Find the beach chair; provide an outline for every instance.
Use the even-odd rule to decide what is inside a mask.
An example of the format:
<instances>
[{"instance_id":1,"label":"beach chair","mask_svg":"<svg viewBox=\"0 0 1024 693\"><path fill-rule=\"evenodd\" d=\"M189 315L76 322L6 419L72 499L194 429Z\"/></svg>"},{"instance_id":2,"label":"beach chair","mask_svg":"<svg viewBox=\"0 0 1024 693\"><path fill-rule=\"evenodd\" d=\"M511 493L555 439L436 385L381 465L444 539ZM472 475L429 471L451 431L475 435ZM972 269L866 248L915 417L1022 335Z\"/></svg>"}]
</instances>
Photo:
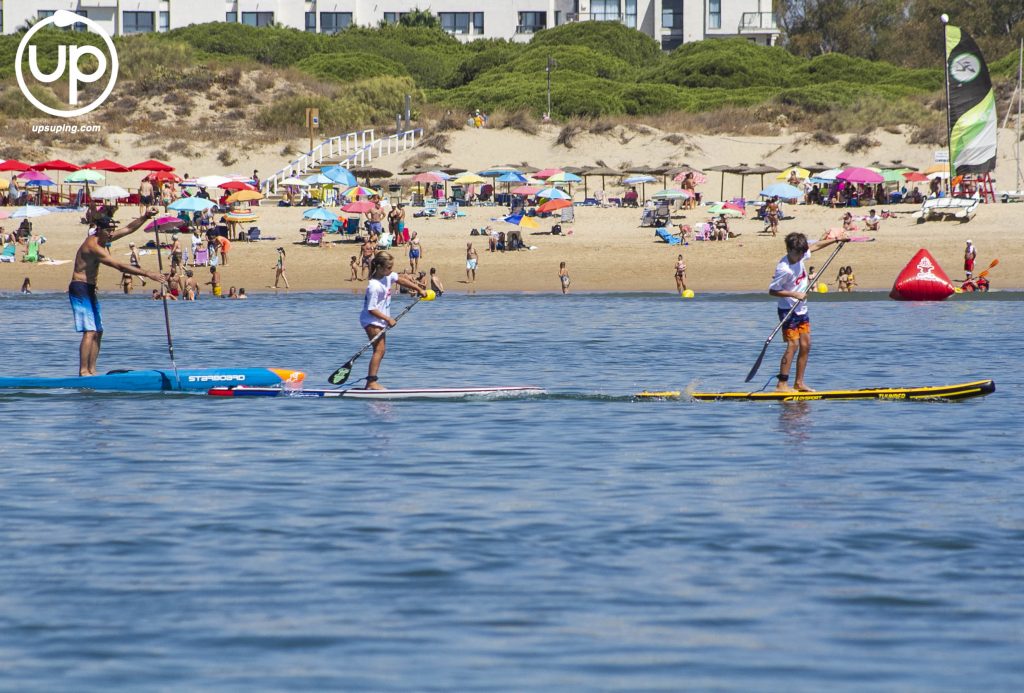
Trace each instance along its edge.
<instances>
[{"instance_id":1,"label":"beach chair","mask_svg":"<svg viewBox=\"0 0 1024 693\"><path fill-rule=\"evenodd\" d=\"M421 193L415 192L411 194L410 203L411 206L424 206L424 197Z\"/></svg>"},{"instance_id":2,"label":"beach chair","mask_svg":"<svg viewBox=\"0 0 1024 693\"><path fill-rule=\"evenodd\" d=\"M26 253L22 260L24 262L39 262L39 257L38 253L39 249L39 242L34 241L29 243Z\"/></svg>"},{"instance_id":3,"label":"beach chair","mask_svg":"<svg viewBox=\"0 0 1024 693\"><path fill-rule=\"evenodd\" d=\"M453 202L458 204L465 205L466 203L466 199L465 188L460 185L453 185L451 189Z\"/></svg>"},{"instance_id":4,"label":"beach chair","mask_svg":"<svg viewBox=\"0 0 1024 693\"><path fill-rule=\"evenodd\" d=\"M477 198L480 203L491 204L491 199L494 192L494 187L490 184L484 184L481 188Z\"/></svg>"},{"instance_id":5,"label":"beach chair","mask_svg":"<svg viewBox=\"0 0 1024 693\"><path fill-rule=\"evenodd\" d=\"M575 221L574 210L574 206L565 207L560 209L560 223L572 223Z\"/></svg>"},{"instance_id":6,"label":"beach chair","mask_svg":"<svg viewBox=\"0 0 1024 693\"><path fill-rule=\"evenodd\" d=\"M423 201L423 212L425 216L432 216L437 214L438 210L438 203L436 199L431 198Z\"/></svg>"},{"instance_id":7,"label":"beach chair","mask_svg":"<svg viewBox=\"0 0 1024 693\"><path fill-rule=\"evenodd\" d=\"M261 230L257 227L249 227L247 234L247 239L249 242L258 241L260 240Z\"/></svg>"},{"instance_id":8,"label":"beach chair","mask_svg":"<svg viewBox=\"0 0 1024 693\"><path fill-rule=\"evenodd\" d=\"M713 224L706 222L694 225L694 240L703 241L707 241L711 240L713 231Z\"/></svg>"},{"instance_id":9,"label":"beach chair","mask_svg":"<svg viewBox=\"0 0 1024 693\"><path fill-rule=\"evenodd\" d=\"M665 228L656 228L655 235L662 240L670 245L678 245L682 243L681 238L672 234Z\"/></svg>"},{"instance_id":10,"label":"beach chair","mask_svg":"<svg viewBox=\"0 0 1024 693\"><path fill-rule=\"evenodd\" d=\"M599 203L596 197L589 197L585 198L581 204L584 206L598 206Z\"/></svg>"},{"instance_id":11,"label":"beach chair","mask_svg":"<svg viewBox=\"0 0 1024 693\"><path fill-rule=\"evenodd\" d=\"M209 252L207 248L202 248L200 247L195 250L193 261L193 267L206 266L209 262Z\"/></svg>"},{"instance_id":12,"label":"beach chair","mask_svg":"<svg viewBox=\"0 0 1024 693\"><path fill-rule=\"evenodd\" d=\"M315 231L311 231L307 236L305 240L305 245L321 246L323 243L324 232L321 230L317 230Z\"/></svg>"},{"instance_id":13,"label":"beach chair","mask_svg":"<svg viewBox=\"0 0 1024 693\"><path fill-rule=\"evenodd\" d=\"M654 208L644 208L642 212L640 223L640 227L654 227L660 225L656 223L656 216Z\"/></svg>"},{"instance_id":14,"label":"beach chair","mask_svg":"<svg viewBox=\"0 0 1024 693\"><path fill-rule=\"evenodd\" d=\"M394 240L393 236L390 232L386 231L381 234L378 240L378 250L387 250L391 248L393 244Z\"/></svg>"},{"instance_id":15,"label":"beach chair","mask_svg":"<svg viewBox=\"0 0 1024 693\"><path fill-rule=\"evenodd\" d=\"M0 253L0 262L12 263L15 262L16 252L16 245L9 243L4 246L2 253Z\"/></svg>"},{"instance_id":16,"label":"beach chair","mask_svg":"<svg viewBox=\"0 0 1024 693\"><path fill-rule=\"evenodd\" d=\"M352 235L359 233L360 218L356 217L349 217L345 219L344 226L344 233Z\"/></svg>"},{"instance_id":17,"label":"beach chair","mask_svg":"<svg viewBox=\"0 0 1024 693\"><path fill-rule=\"evenodd\" d=\"M460 211L458 202L452 202L443 209L440 214L443 219L454 219L458 217L465 217L467 213Z\"/></svg>"}]
</instances>

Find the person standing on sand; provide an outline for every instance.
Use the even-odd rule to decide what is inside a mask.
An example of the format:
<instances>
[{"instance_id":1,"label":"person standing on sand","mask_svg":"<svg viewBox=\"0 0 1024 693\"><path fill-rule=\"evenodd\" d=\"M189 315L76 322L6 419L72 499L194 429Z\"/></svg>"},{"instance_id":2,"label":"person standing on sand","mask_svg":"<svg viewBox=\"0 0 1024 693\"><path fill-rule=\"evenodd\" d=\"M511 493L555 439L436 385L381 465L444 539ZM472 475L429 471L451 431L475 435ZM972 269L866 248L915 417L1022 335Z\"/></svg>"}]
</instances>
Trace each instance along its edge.
<instances>
[{"instance_id":1,"label":"person standing on sand","mask_svg":"<svg viewBox=\"0 0 1024 693\"><path fill-rule=\"evenodd\" d=\"M139 193L140 211L144 211L146 208L154 203L153 197L154 193L153 185L148 178L144 178L141 183L139 189Z\"/></svg>"},{"instance_id":2,"label":"person standing on sand","mask_svg":"<svg viewBox=\"0 0 1024 693\"><path fill-rule=\"evenodd\" d=\"M466 267L467 283L475 283L477 266L478 264L478 256L477 252L473 247L471 242L467 243L466 256Z\"/></svg>"},{"instance_id":3,"label":"person standing on sand","mask_svg":"<svg viewBox=\"0 0 1024 693\"><path fill-rule=\"evenodd\" d=\"M561 261L558 274L561 286L562 294L564 295L568 293L571 282L567 269L565 261Z\"/></svg>"},{"instance_id":4,"label":"person standing on sand","mask_svg":"<svg viewBox=\"0 0 1024 693\"><path fill-rule=\"evenodd\" d=\"M967 239L964 255L964 267L966 278L972 278L973 274L974 265L977 253L972 241Z\"/></svg>"},{"instance_id":5,"label":"person standing on sand","mask_svg":"<svg viewBox=\"0 0 1024 693\"><path fill-rule=\"evenodd\" d=\"M809 275L804 265L804 261L811 259L811 253L835 243L848 240L844 234L834 238L826 237L809 245L806 236L795 231L785 236L786 254L778 262L768 293L778 298L777 313L780 321L785 319L782 329L786 347L780 362L777 391L797 390L807 392L814 391L803 381L811 345L811 336L806 295L811 284L816 278ZM788 381L794 355L797 363L795 381L791 387ZM786 316L793 306L797 306L787 320Z\"/></svg>"},{"instance_id":6,"label":"person standing on sand","mask_svg":"<svg viewBox=\"0 0 1024 693\"><path fill-rule=\"evenodd\" d=\"M357 281L359 277L359 265L358 261L357 256L351 256L350 263L350 276L348 281Z\"/></svg>"},{"instance_id":7,"label":"person standing on sand","mask_svg":"<svg viewBox=\"0 0 1024 693\"><path fill-rule=\"evenodd\" d=\"M776 236L779 229L780 211L778 200L778 197L771 197L766 206L766 217L772 237Z\"/></svg>"},{"instance_id":8,"label":"person standing on sand","mask_svg":"<svg viewBox=\"0 0 1024 693\"><path fill-rule=\"evenodd\" d=\"M285 284L285 289L290 288L285 272L285 260L286 254L283 247L278 247L277 250L278 255L275 270L275 280L273 288L277 289L280 281L283 280Z\"/></svg>"},{"instance_id":9,"label":"person standing on sand","mask_svg":"<svg viewBox=\"0 0 1024 693\"><path fill-rule=\"evenodd\" d=\"M685 280L686 270L686 266L683 255L679 253L675 266L675 280L677 288L677 292L681 294L687 289Z\"/></svg>"},{"instance_id":10,"label":"person standing on sand","mask_svg":"<svg viewBox=\"0 0 1024 693\"><path fill-rule=\"evenodd\" d=\"M96 291L100 264L104 264L124 273L147 277L161 284L168 280L164 275L148 271L114 260L107 249L107 245L134 232L150 219L157 215L158 210L150 208L146 213L129 224L123 229L115 232L112 219L108 217L98 220L95 235L87 236L76 253L72 278L68 288L68 293L77 331L82 334L79 352L80 359L79 376L91 376L96 374L96 365L101 346L103 331L100 307Z\"/></svg>"},{"instance_id":11,"label":"person standing on sand","mask_svg":"<svg viewBox=\"0 0 1024 693\"><path fill-rule=\"evenodd\" d=\"M365 270L369 273L372 260L376 251L376 242L370 237L363 241L361 248L360 273L360 279L363 279L363 271Z\"/></svg>"},{"instance_id":12,"label":"person standing on sand","mask_svg":"<svg viewBox=\"0 0 1024 693\"><path fill-rule=\"evenodd\" d=\"M360 317L360 323L369 339L373 340L384 330L395 325L397 321L390 316L390 304L395 285L406 288L422 297L428 295L425 287L406 275L400 275L394 272L394 260L391 254L385 251L379 251L371 261L370 276ZM386 336L382 335L373 345L373 353L369 364L365 389L385 389L378 381L378 372L386 350Z\"/></svg>"},{"instance_id":13,"label":"person standing on sand","mask_svg":"<svg viewBox=\"0 0 1024 693\"><path fill-rule=\"evenodd\" d=\"M413 231L408 243L408 254L410 269L411 273L418 271L418 266L419 260L422 256L423 250L417 232Z\"/></svg>"}]
</instances>

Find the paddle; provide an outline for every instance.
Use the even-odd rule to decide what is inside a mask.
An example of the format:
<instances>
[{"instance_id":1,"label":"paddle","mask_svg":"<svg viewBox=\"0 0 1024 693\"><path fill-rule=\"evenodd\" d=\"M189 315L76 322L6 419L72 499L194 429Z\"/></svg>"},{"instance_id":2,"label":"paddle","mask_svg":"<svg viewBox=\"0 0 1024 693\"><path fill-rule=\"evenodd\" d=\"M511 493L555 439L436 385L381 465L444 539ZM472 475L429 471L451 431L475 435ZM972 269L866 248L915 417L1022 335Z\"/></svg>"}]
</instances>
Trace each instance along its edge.
<instances>
[{"instance_id":1,"label":"paddle","mask_svg":"<svg viewBox=\"0 0 1024 693\"><path fill-rule=\"evenodd\" d=\"M988 268L980 273L977 278L986 277L992 269L999 264L999 259L994 259L990 264Z\"/></svg>"},{"instance_id":2,"label":"paddle","mask_svg":"<svg viewBox=\"0 0 1024 693\"><path fill-rule=\"evenodd\" d=\"M756 375L762 363L763 359L770 344L778 332L789 319L801 302L797 301L789 310L785 316L771 333L765 342L757 359L747 376L744 382L750 382ZM838 243L836 248L822 266L814 277L809 280L808 290L815 285L826 269L843 247L847 241L843 240Z\"/></svg>"},{"instance_id":3,"label":"paddle","mask_svg":"<svg viewBox=\"0 0 1024 693\"><path fill-rule=\"evenodd\" d=\"M421 300L432 301L437 296L433 290L428 290L426 296L422 297L418 296L394 318L395 324L387 327L382 330L376 335L364 346L351 357L345 364L340 367L329 376L328 382L334 385L343 385L348 379L355 362L361 355L374 346L376 342L382 338L405 315Z\"/></svg>"},{"instance_id":4,"label":"paddle","mask_svg":"<svg viewBox=\"0 0 1024 693\"><path fill-rule=\"evenodd\" d=\"M168 287L165 282L161 287L161 296L162 300L168 349L172 367L174 371L177 387L180 391L181 387L180 378L175 360L167 300L166 295ZM159 273L163 274L161 247L159 234L161 225L155 223L153 227L155 235L155 241ZM167 226L177 228L180 223Z\"/></svg>"}]
</instances>

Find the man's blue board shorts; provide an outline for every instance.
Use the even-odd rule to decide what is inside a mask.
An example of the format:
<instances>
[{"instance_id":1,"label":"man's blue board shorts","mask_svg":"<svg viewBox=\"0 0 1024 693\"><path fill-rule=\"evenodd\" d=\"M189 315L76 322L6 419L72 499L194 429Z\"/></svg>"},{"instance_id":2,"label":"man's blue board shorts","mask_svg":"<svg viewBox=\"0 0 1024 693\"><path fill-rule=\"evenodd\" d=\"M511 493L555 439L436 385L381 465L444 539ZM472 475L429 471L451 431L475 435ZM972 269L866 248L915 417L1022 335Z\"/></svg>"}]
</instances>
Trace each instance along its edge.
<instances>
[{"instance_id":1,"label":"man's blue board shorts","mask_svg":"<svg viewBox=\"0 0 1024 693\"><path fill-rule=\"evenodd\" d=\"M68 292L75 322L76 332L92 331L103 332L100 307L96 292L96 285L78 281L72 281L69 285Z\"/></svg>"}]
</instances>

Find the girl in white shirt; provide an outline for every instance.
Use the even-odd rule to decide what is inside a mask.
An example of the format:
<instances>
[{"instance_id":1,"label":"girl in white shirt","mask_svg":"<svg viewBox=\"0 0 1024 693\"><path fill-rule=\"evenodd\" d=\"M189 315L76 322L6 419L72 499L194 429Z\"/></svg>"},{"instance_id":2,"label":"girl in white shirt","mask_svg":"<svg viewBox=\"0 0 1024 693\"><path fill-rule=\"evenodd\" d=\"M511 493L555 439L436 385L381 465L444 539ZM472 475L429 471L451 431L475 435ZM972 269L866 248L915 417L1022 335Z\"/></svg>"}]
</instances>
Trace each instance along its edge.
<instances>
[{"instance_id":1,"label":"girl in white shirt","mask_svg":"<svg viewBox=\"0 0 1024 693\"><path fill-rule=\"evenodd\" d=\"M394 263L393 256L384 250L375 254L370 265L370 274L360 318L360 323L371 341L382 332L397 323L390 315L390 304L395 285L403 286L421 296L427 296L427 290L423 285L407 276L401 276L393 271ZM378 383L378 371L386 350L386 336L382 335L375 343L366 378L366 389L386 389Z\"/></svg>"}]
</instances>

